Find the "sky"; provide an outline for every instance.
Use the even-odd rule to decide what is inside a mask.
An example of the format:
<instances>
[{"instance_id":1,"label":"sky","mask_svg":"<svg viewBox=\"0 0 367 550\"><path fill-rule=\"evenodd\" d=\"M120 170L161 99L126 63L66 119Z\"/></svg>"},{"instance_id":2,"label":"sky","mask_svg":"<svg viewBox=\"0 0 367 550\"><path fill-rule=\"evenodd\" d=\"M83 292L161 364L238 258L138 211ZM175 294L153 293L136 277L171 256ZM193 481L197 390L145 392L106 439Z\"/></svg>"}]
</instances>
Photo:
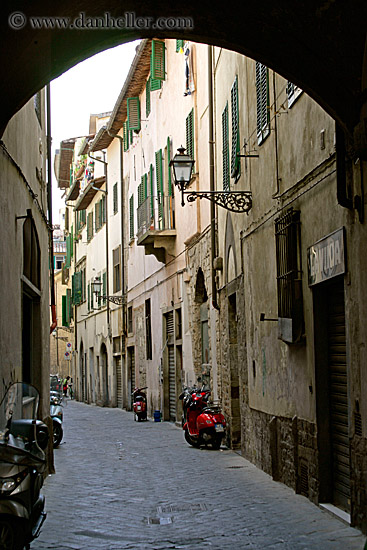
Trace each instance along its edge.
<instances>
[{"instance_id":1,"label":"sky","mask_svg":"<svg viewBox=\"0 0 367 550\"><path fill-rule=\"evenodd\" d=\"M60 224L59 209L65 206L62 196L63 191L58 189L57 183L53 169L55 151L60 147L60 142L65 139L86 135L89 133L89 115L112 111L126 78L135 54L139 41L134 41L104 51L75 66L51 82L51 123L52 145L52 178L53 224Z\"/></svg>"}]
</instances>

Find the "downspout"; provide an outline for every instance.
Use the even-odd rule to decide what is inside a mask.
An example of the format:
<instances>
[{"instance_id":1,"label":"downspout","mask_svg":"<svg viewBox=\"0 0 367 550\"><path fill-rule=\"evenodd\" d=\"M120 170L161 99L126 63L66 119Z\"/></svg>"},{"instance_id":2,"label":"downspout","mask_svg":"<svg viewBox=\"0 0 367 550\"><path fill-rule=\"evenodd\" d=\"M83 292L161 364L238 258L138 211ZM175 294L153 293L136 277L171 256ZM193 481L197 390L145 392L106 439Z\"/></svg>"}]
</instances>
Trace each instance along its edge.
<instances>
[{"instance_id":1,"label":"downspout","mask_svg":"<svg viewBox=\"0 0 367 550\"><path fill-rule=\"evenodd\" d=\"M209 185L210 191L214 191L214 141L213 118L213 81L212 58L212 53L213 47L208 44L208 103L209 125ZM215 309L220 310L217 301L216 270L214 268L214 261L216 257L216 207L214 202L210 201L211 223L211 276L212 304Z\"/></svg>"},{"instance_id":2,"label":"downspout","mask_svg":"<svg viewBox=\"0 0 367 550\"><path fill-rule=\"evenodd\" d=\"M120 135L112 133L107 127L106 130L108 134L111 138L118 138L120 143L120 173L121 195L121 280L122 296L126 297L125 280L125 239L124 222L125 218L124 213L125 198L123 178L123 139ZM125 344L126 342L126 303L122 303L122 332L125 338Z\"/></svg>"},{"instance_id":3,"label":"downspout","mask_svg":"<svg viewBox=\"0 0 367 550\"><path fill-rule=\"evenodd\" d=\"M344 131L343 130L338 123L335 124L336 140L336 157L337 179L337 200L339 205L349 209L353 209L353 203L351 199L347 197L347 186L346 163L346 148Z\"/></svg>"},{"instance_id":4,"label":"downspout","mask_svg":"<svg viewBox=\"0 0 367 550\"><path fill-rule=\"evenodd\" d=\"M102 189L94 188L98 191L103 191L106 195L106 205L105 209L106 217L106 295L109 296L109 254L108 223L108 202L107 198L108 194L107 167L107 163L105 159L106 153L103 151L104 160L99 159L94 157L88 152L88 157L95 161L100 162L104 164L104 172L106 187L106 191L100 190ZM109 301L107 298L106 302L107 314L108 336L109 337L111 336L110 319L110 310Z\"/></svg>"},{"instance_id":5,"label":"downspout","mask_svg":"<svg viewBox=\"0 0 367 550\"><path fill-rule=\"evenodd\" d=\"M54 331L57 325L57 323L55 293L54 268L53 230L52 215L52 200L51 177L52 170L51 161L51 100L50 83L48 83L46 87L47 117L46 126L47 124L47 194L48 212L49 234L49 251L50 273L50 302L52 319L52 323L50 327L50 334Z\"/></svg>"}]
</instances>

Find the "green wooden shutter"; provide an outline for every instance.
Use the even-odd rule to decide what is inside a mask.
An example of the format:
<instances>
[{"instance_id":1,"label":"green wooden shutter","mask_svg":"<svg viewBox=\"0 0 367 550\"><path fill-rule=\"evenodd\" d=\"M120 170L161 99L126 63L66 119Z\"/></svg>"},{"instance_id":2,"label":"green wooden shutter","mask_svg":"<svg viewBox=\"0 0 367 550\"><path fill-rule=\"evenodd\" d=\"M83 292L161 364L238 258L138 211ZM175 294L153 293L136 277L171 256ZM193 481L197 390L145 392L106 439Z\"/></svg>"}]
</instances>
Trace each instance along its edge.
<instances>
[{"instance_id":1,"label":"green wooden shutter","mask_svg":"<svg viewBox=\"0 0 367 550\"><path fill-rule=\"evenodd\" d=\"M129 130L134 130L139 131L141 127L140 106L140 102L139 97L132 97L127 99L127 106L128 122L128 126Z\"/></svg>"},{"instance_id":2,"label":"green wooden shutter","mask_svg":"<svg viewBox=\"0 0 367 550\"><path fill-rule=\"evenodd\" d=\"M67 297L68 296L64 295L62 297L62 326L69 326L67 320Z\"/></svg>"},{"instance_id":3,"label":"green wooden shutter","mask_svg":"<svg viewBox=\"0 0 367 550\"><path fill-rule=\"evenodd\" d=\"M155 153L156 169L156 183L157 193L158 211L158 215L161 220L163 216L163 180L162 157L162 149L161 149Z\"/></svg>"},{"instance_id":4,"label":"green wooden shutter","mask_svg":"<svg viewBox=\"0 0 367 550\"><path fill-rule=\"evenodd\" d=\"M222 147L223 169L223 190L228 191L230 190L230 185L229 162L229 146L228 109L228 102L223 110L222 117Z\"/></svg>"},{"instance_id":5,"label":"green wooden shutter","mask_svg":"<svg viewBox=\"0 0 367 550\"><path fill-rule=\"evenodd\" d=\"M134 237L134 197L132 194L129 200L129 226L130 234L129 232L130 238L131 239L135 238Z\"/></svg>"},{"instance_id":6,"label":"green wooden shutter","mask_svg":"<svg viewBox=\"0 0 367 550\"><path fill-rule=\"evenodd\" d=\"M258 145L269 135L270 129L269 99L268 68L260 62L256 62L256 86L257 108L257 131Z\"/></svg>"},{"instance_id":7,"label":"green wooden shutter","mask_svg":"<svg viewBox=\"0 0 367 550\"><path fill-rule=\"evenodd\" d=\"M160 89L161 89L162 85L162 81L158 79L152 79L150 76L150 90L152 91L156 91Z\"/></svg>"},{"instance_id":8,"label":"green wooden shutter","mask_svg":"<svg viewBox=\"0 0 367 550\"><path fill-rule=\"evenodd\" d=\"M172 196L172 180L170 163L171 159L171 141L169 137L167 139L167 156L168 176L168 194L171 198Z\"/></svg>"},{"instance_id":9,"label":"green wooden shutter","mask_svg":"<svg viewBox=\"0 0 367 550\"><path fill-rule=\"evenodd\" d=\"M123 124L123 137L124 151L126 152L129 148L129 134L128 121L125 121Z\"/></svg>"},{"instance_id":10,"label":"green wooden shutter","mask_svg":"<svg viewBox=\"0 0 367 550\"><path fill-rule=\"evenodd\" d=\"M148 117L151 111L150 91L150 78L149 78L146 83L146 117Z\"/></svg>"},{"instance_id":11,"label":"green wooden shutter","mask_svg":"<svg viewBox=\"0 0 367 550\"><path fill-rule=\"evenodd\" d=\"M185 40L176 40L176 53L180 52L181 49L183 49Z\"/></svg>"},{"instance_id":12,"label":"green wooden shutter","mask_svg":"<svg viewBox=\"0 0 367 550\"><path fill-rule=\"evenodd\" d=\"M186 119L186 152L194 161L194 109L192 109Z\"/></svg>"},{"instance_id":13,"label":"green wooden shutter","mask_svg":"<svg viewBox=\"0 0 367 550\"><path fill-rule=\"evenodd\" d=\"M68 235L66 238L66 257L65 266L66 268L70 268L71 264L71 235Z\"/></svg>"},{"instance_id":14,"label":"green wooden shutter","mask_svg":"<svg viewBox=\"0 0 367 550\"><path fill-rule=\"evenodd\" d=\"M232 126L232 144L231 167L231 177L235 179L235 183L237 182L240 176L240 157L238 156L240 151L239 119L238 102L238 80L237 75L236 77L231 90L231 104Z\"/></svg>"},{"instance_id":15,"label":"green wooden shutter","mask_svg":"<svg viewBox=\"0 0 367 550\"><path fill-rule=\"evenodd\" d=\"M69 324L66 326L69 326L72 315L72 299L71 290L69 289L67 289L66 298L66 322Z\"/></svg>"},{"instance_id":16,"label":"green wooden shutter","mask_svg":"<svg viewBox=\"0 0 367 550\"><path fill-rule=\"evenodd\" d=\"M150 202L151 214L151 218L154 218L154 190L153 171L153 166L151 163L149 172L150 186Z\"/></svg>"},{"instance_id":17,"label":"green wooden shutter","mask_svg":"<svg viewBox=\"0 0 367 550\"><path fill-rule=\"evenodd\" d=\"M152 42L151 65L151 75L152 79L165 80L165 41L153 40Z\"/></svg>"}]
</instances>

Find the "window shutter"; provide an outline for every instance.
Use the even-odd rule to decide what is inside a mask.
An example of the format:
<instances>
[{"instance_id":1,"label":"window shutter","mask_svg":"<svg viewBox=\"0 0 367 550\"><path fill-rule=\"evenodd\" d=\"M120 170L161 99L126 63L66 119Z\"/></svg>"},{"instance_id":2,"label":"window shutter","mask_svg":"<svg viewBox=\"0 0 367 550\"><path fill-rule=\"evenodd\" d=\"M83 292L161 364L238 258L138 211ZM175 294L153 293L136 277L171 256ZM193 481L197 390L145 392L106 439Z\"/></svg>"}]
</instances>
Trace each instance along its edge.
<instances>
[{"instance_id":1,"label":"window shutter","mask_svg":"<svg viewBox=\"0 0 367 550\"><path fill-rule=\"evenodd\" d=\"M124 151L126 152L129 148L129 134L128 121L125 121L123 124L123 135Z\"/></svg>"},{"instance_id":2,"label":"window shutter","mask_svg":"<svg viewBox=\"0 0 367 550\"><path fill-rule=\"evenodd\" d=\"M149 78L146 83L146 118L148 117L151 111L150 92L150 78Z\"/></svg>"},{"instance_id":3,"label":"window shutter","mask_svg":"<svg viewBox=\"0 0 367 550\"><path fill-rule=\"evenodd\" d=\"M150 90L152 91L156 91L160 89L161 89L162 83L162 81L158 79L154 79L150 78Z\"/></svg>"},{"instance_id":4,"label":"window shutter","mask_svg":"<svg viewBox=\"0 0 367 550\"><path fill-rule=\"evenodd\" d=\"M99 203L96 203L95 206L94 210L95 226L95 232L97 232L99 230L100 226L99 209Z\"/></svg>"},{"instance_id":5,"label":"window shutter","mask_svg":"<svg viewBox=\"0 0 367 550\"><path fill-rule=\"evenodd\" d=\"M141 127L140 106L140 102L139 97L132 97L127 99L127 103L128 125L128 130L134 130L139 131Z\"/></svg>"},{"instance_id":6,"label":"window shutter","mask_svg":"<svg viewBox=\"0 0 367 550\"><path fill-rule=\"evenodd\" d=\"M229 162L229 143L228 120L228 103L227 103L224 110L222 114L222 147L223 169L223 190L228 191L230 190L230 185Z\"/></svg>"},{"instance_id":7,"label":"window shutter","mask_svg":"<svg viewBox=\"0 0 367 550\"><path fill-rule=\"evenodd\" d=\"M88 310L89 312L91 308L90 305L90 283L88 283L87 288L87 298Z\"/></svg>"},{"instance_id":8,"label":"window shutter","mask_svg":"<svg viewBox=\"0 0 367 550\"><path fill-rule=\"evenodd\" d=\"M157 194L158 210L158 214L161 219L163 212L163 181L162 158L162 149L158 150L155 155L156 165L156 182Z\"/></svg>"},{"instance_id":9,"label":"window shutter","mask_svg":"<svg viewBox=\"0 0 367 550\"><path fill-rule=\"evenodd\" d=\"M67 313L66 315L67 309L67 297L68 296L64 295L62 297L62 326L68 326L67 319Z\"/></svg>"},{"instance_id":10,"label":"window shutter","mask_svg":"<svg viewBox=\"0 0 367 550\"><path fill-rule=\"evenodd\" d=\"M65 267L68 268L69 268L71 264L70 247L70 240L69 236L70 235L66 236L66 254Z\"/></svg>"},{"instance_id":11,"label":"window shutter","mask_svg":"<svg viewBox=\"0 0 367 550\"><path fill-rule=\"evenodd\" d=\"M118 210L118 192L117 183L115 183L113 187L113 213L116 214Z\"/></svg>"},{"instance_id":12,"label":"window shutter","mask_svg":"<svg viewBox=\"0 0 367 550\"><path fill-rule=\"evenodd\" d=\"M132 194L129 200L129 219L130 239L133 239L134 237L134 197Z\"/></svg>"},{"instance_id":13,"label":"window shutter","mask_svg":"<svg viewBox=\"0 0 367 550\"><path fill-rule=\"evenodd\" d=\"M182 40L176 40L176 53L178 53L182 50L184 46L184 42L186 41Z\"/></svg>"},{"instance_id":14,"label":"window shutter","mask_svg":"<svg viewBox=\"0 0 367 550\"><path fill-rule=\"evenodd\" d=\"M151 163L149 172L150 184L150 200L151 214L151 218L154 218L154 201L153 196L154 198L154 190L153 171L153 166Z\"/></svg>"},{"instance_id":15,"label":"window shutter","mask_svg":"<svg viewBox=\"0 0 367 550\"><path fill-rule=\"evenodd\" d=\"M152 79L165 80L165 41L152 40L151 66L151 75Z\"/></svg>"},{"instance_id":16,"label":"window shutter","mask_svg":"<svg viewBox=\"0 0 367 550\"><path fill-rule=\"evenodd\" d=\"M71 290L69 289L67 289L66 300L66 318L67 326L69 326L71 317L72 317L72 301Z\"/></svg>"},{"instance_id":17,"label":"window shutter","mask_svg":"<svg viewBox=\"0 0 367 550\"><path fill-rule=\"evenodd\" d=\"M194 158L194 110L192 109L186 119L186 152L193 160Z\"/></svg>"},{"instance_id":18,"label":"window shutter","mask_svg":"<svg viewBox=\"0 0 367 550\"><path fill-rule=\"evenodd\" d=\"M258 145L266 138L270 131L269 125L270 121L269 108L269 100L268 77L268 68L259 62L256 62L256 85L257 107L257 131Z\"/></svg>"},{"instance_id":19,"label":"window shutter","mask_svg":"<svg viewBox=\"0 0 367 550\"><path fill-rule=\"evenodd\" d=\"M172 180L170 163L171 159L171 141L169 137L167 139L167 156L168 176L168 194L171 198L172 196Z\"/></svg>"},{"instance_id":20,"label":"window shutter","mask_svg":"<svg viewBox=\"0 0 367 550\"><path fill-rule=\"evenodd\" d=\"M231 169L231 177L235 179L235 183L237 182L240 176L240 159L237 155L239 154L240 148L239 123L238 100L238 80L237 75L231 90L231 103L232 125L232 146Z\"/></svg>"}]
</instances>

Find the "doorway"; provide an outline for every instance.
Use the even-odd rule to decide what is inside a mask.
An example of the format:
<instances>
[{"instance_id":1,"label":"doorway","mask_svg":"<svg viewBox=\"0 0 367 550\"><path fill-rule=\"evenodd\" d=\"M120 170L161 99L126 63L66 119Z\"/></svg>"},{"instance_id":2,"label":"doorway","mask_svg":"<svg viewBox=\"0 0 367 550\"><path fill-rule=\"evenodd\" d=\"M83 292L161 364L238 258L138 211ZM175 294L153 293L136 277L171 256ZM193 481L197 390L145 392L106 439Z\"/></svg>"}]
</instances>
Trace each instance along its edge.
<instances>
[{"instance_id":1,"label":"doorway","mask_svg":"<svg viewBox=\"0 0 367 550\"><path fill-rule=\"evenodd\" d=\"M346 348L347 344L346 337L344 291L344 282L343 277L337 277L331 281L317 285L314 289L315 360L316 372L316 393L319 459L320 502L330 502L337 507L349 513L350 509L350 462L348 376Z\"/></svg>"}]
</instances>

